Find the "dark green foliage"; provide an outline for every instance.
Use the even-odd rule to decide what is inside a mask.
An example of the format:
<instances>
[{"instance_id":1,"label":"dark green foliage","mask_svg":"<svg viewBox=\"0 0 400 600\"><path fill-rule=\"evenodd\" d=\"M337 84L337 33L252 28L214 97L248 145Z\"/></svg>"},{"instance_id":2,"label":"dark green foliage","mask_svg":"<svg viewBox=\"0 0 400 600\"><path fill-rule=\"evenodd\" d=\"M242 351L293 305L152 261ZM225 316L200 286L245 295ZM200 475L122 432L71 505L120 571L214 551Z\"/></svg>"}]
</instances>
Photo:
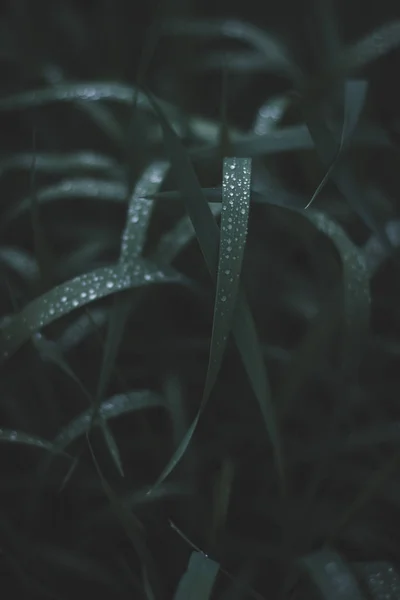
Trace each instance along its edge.
<instances>
[{"instance_id":1,"label":"dark green foliage","mask_svg":"<svg viewBox=\"0 0 400 600\"><path fill-rule=\"evenodd\" d=\"M98 597L147 600L348 599L399 599L400 488L397 482L400 462L399 222L399 95L394 83L399 69L400 23L377 5L375 30L357 7L323 0L302 4L285 1L263 7L192 1L141 4L124 0L81 3L71 0L23 2L2 5L0 19L0 183L2 196L0 226L0 578L4 595L30 600Z\"/></svg>"}]
</instances>

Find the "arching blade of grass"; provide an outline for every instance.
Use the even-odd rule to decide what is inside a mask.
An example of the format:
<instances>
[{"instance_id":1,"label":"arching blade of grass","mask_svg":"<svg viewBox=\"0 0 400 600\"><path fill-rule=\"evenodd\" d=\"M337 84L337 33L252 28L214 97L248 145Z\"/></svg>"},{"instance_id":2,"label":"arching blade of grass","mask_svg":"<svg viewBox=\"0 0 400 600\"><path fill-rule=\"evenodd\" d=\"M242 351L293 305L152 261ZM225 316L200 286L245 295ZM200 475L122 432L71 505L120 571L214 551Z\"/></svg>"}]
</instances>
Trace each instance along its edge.
<instances>
[{"instance_id":1,"label":"arching blade of grass","mask_svg":"<svg viewBox=\"0 0 400 600\"><path fill-rule=\"evenodd\" d=\"M163 471L155 485L159 484L170 474L184 454L196 428L201 415L209 399L219 373L226 348L228 337L231 330L237 301L242 263L246 239L249 208L251 173L251 162L247 159L233 159L224 160L222 216L215 303L209 362L201 403L195 418L173 456Z\"/></svg>"},{"instance_id":2,"label":"arching blade of grass","mask_svg":"<svg viewBox=\"0 0 400 600\"><path fill-rule=\"evenodd\" d=\"M212 596L212 592L219 569L219 564L207 557L202 553L194 551L191 555L186 573L182 576L177 589L174 595L174 600L209 600Z\"/></svg>"},{"instance_id":3,"label":"arching blade of grass","mask_svg":"<svg viewBox=\"0 0 400 600\"><path fill-rule=\"evenodd\" d=\"M342 263L342 283L328 300L306 334L299 347L293 357L286 377L278 394L280 409L286 413L290 407L290 403L296 396L317 363L334 331L339 327L344 316L343 351L341 365L347 372L356 371L362 355L369 329L370 311L370 300L369 277L362 251L357 248L339 225L323 213L313 210L298 212L309 220L316 228L331 239L339 253Z\"/></svg>"},{"instance_id":4,"label":"arching blade of grass","mask_svg":"<svg viewBox=\"0 0 400 600\"><path fill-rule=\"evenodd\" d=\"M330 238L338 250L342 263L343 272L342 279L343 284L344 314L345 327L342 346L343 350L341 363L344 370L348 372L356 372L364 350L369 330L371 300L369 280L369 274L363 252L353 243L345 232L334 220L319 212L312 212L309 216L310 221L322 232Z\"/></svg>"},{"instance_id":5,"label":"arching blade of grass","mask_svg":"<svg viewBox=\"0 0 400 600\"><path fill-rule=\"evenodd\" d=\"M89 335L91 335L105 324L107 320L108 309L104 307L89 307L84 314L78 316L75 321L68 325L57 341L57 344L63 352L67 352L74 348L84 341Z\"/></svg>"},{"instance_id":6,"label":"arching blade of grass","mask_svg":"<svg viewBox=\"0 0 400 600\"><path fill-rule=\"evenodd\" d=\"M345 84L344 117L342 132L339 147L335 156L325 176L305 208L309 208L312 203L324 187L338 162L349 143L359 120L359 118L365 103L368 86L367 81L350 81Z\"/></svg>"},{"instance_id":7,"label":"arching blade of grass","mask_svg":"<svg viewBox=\"0 0 400 600\"><path fill-rule=\"evenodd\" d=\"M275 129L289 105L289 96L276 96L275 98L269 99L259 108L253 125L253 132L257 135L263 135L267 134Z\"/></svg>"},{"instance_id":8,"label":"arching blade of grass","mask_svg":"<svg viewBox=\"0 0 400 600\"><path fill-rule=\"evenodd\" d=\"M29 108L46 106L51 103L84 101L92 103L102 101L113 102L122 104L132 106L137 93L137 105L139 109L151 110L150 104L146 95L141 92L137 92L136 88L131 86L112 82L96 82L63 83L57 84L52 86L12 95L0 99L0 111L8 111L23 110ZM176 116L177 111L174 107L166 102L159 100L164 110L170 115Z\"/></svg>"},{"instance_id":9,"label":"arching blade of grass","mask_svg":"<svg viewBox=\"0 0 400 600\"><path fill-rule=\"evenodd\" d=\"M54 288L42 296L35 299L0 329L0 356L4 359L10 356L38 330L72 311L93 301L119 291L160 283L182 282L183 278L174 270L167 266L160 268L145 259L137 259L133 268L129 268L119 265L101 268L75 278Z\"/></svg>"},{"instance_id":10,"label":"arching blade of grass","mask_svg":"<svg viewBox=\"0 0 400 600\"><path fill-rule=\"evenodd\" d=\"M138 183L132 195L128 208L125 228L122 237L120 259L119 264L126 270L134 269L137 260L142 252L153 207L153 201L145 198L146 194L150 195L156 192L161 184L167 170L167 163L155 163L147 169ZM113 306L109 314L109 320L106 340L105 340L102 366L98 383L93 413L92 423L96 421L98 411L107 389L114 367L119 347L123 336L133 299L131 294L115 296ZM109 448L111 448L112 435L106 430L106 424L102 420L104 433L106 437ZM117 456L117 449L116 442L113 442L113 455Z\"/></svg>"},{"instance_id":11,"label":"arching blade of grass","mask_svg":"<svg viewBox=\"0 0 400 600\"><path fill-rule=\"evenodd\" d=\"M87 178L81 178L77 179L68 179L47 187L37 190L37 200L40 204L44 203L70 199L91 199L95 201L125 202L127 197L127 186L120 182ZM11 219L15 218L30 208L31 202L31 198L25 198L4 217L3 229Z\"/></svg>"},{"instance_id":12,"label":"arching blade of grass","mask_svg":"<svg viewBox=\"0 0 400 600\"><path fill-rule=\"evenodd\" d=\"M386 246L382 244L380 237L375 234L372 234L364 246L363 250L370 278L372 278L387 258ZM398 248L400 245L400 220L391 220L386 224L385 229L387 237L388 237L393 248Z\"/></svg>"},{"instance_id":13,"label":"arching blade of grass","mask_svg":"<svg viewBox=\"0 0 400 600\"><path fill-rule=\"evenodd\" d=\"M330 175L338 189L346 199L349 205L368 227L379 236L386 247L389 254L391 253L391 245L384 231L377 223L368 204L368 195L367 190L362 190L347 164L342 162L333 171ZM314 141L316 150L323 164L328 168L334 160L337 152L337 144L322 115L321 110L314 106L305 109L307 125ZM345 103L346 101L345 113L352 115L350 122L359 114L360 106L363 96L364 82L354 82L346 85Z\"/></svg>"},{"instance_id":14,"label":"arching blade of grass","mask_svg":"<svg viewBox=\"0 0 400 600\"><path fill-rule=\"evenodd\" d=\"M218 249L220 237L219 229L205 198L190 160L178 137L168 123L163 113L153 99L149 96L159 117L164 134L165 145L178 185L194 227L206 264L212 277L216 277L218 262ZM234 337L250 380L253 389L260 406L275 454L278 471L283 482L283 464L279 436L262 353L258 340L254 322L244 293L239 287L233 329ZM184 445L188 444L197 424L198 417L193 423L175 456L179 461L184 451ZM161 478L159 482L171 471L177 460L173 459ZM239 193L239 184L236 193ZM250 186L250 181L245 185Z\"/></svg>"},{"instance_id":15,"label":"arching blade of grass","mask_svg":"<svg viewBox=\"0 0 400 600\"><path fill-rule=\"evenodd\" d=\"M108 173L115 176L121 172L121 168L115 160L105 155L89 151L82 152L59 154L36 153L35 168L38 173L55 174L69 174L74 171L85 171L97 173ZM29 170L32 164L32 155L29 153L10 155L9 157L0 160L0 177L10 171Z\"/></svg>"},{"instance_id":16,"label":"arching blade of grass","mask_svg":"<svg viewBox=\"0 0 400 600\"><path fill-rule=\"evenodd\" d=\"M233 136L233 143L235 156L240 157L252 157L303 150L310 150L314 148L314 141L306 125L301 124L283 127L267 133L263 135L249 134L239 136ZM391 143L387 135L384 130L378 127L369 125L365 125L357 129L350 143L355 146L390 147ZM188 151L190 155L197 160L206 160L217 156L218 148L218 143L212 143L208 145L200 147L194 147ZM335 155L336 147L335 143L334 151L329 155L330 159L326 167L330 167L329 166Z\"/></svg>"},{"instance_id":17,"label":"arching blade of grass","mask_svg":"<svg viewBox=\"0 0 400 600\"><path fill-rule=\"evenodd\" d=\"M293 59L289 54L286 48L269 34L252 24L230 19L222 20L215 19L207 20L198 19L194 20L186 19L172 19L165 21L162 32L176 35L211 37L227 37L246 42L263 55L266 66L269 70L276 70L287 75L294 81L300 82L302 78L300 70Z\"/></svg>"},{"instance_id":18,"label":"arching blade of grass","mask_svg":"<svg viewBox=\"0 0 400 600\"><path fill-rule=\"evenodd\" d=\"M0 442L6 443L10 443L28 445L37 447L48 451L52 453L56 453L63 452L61 448L59 449L55 447L53 443L42 438L29 434L14 430L0 428ZM62 453L66 456L70 456L64 453Z\"/></svg>"},{"instance_id":19,"label":"arching blade of grass","mask_svg":"<svg viewBox=\"0 0 400 600\"><path fill-rule=\"evenodd\" d=\"M148 198L155 195L162 183L167 171L168 165L163 162L157 162L148 167L137 184L130 201L127 214L126 225L123 234L121 247L120 262L124 264L128 264L140 256L144 245L148 227L153 208L153 200Z\"/></svg>"},{"instance_id":20,"label":"arching blade of grass","mask_svg":"<svg viewBox=\"0 0 400 600\"><path fill-rule=\"evenodd\" d=\"M239 73L244 72L247 74L251 73L268 72L269 70L269 66L264 56L257 51L251 50L245 51L229 51L223 52L217 51L208 53L203 56L199 57L194 66L195 70L216 70L220 71L225 63L227 62L231 71Z\"/></svg>"},{"instance_id":21,"label":"arching blade of grass","mask_svg":"<svg viewBox=\"0 0 400 600\"><path fill-rule=\"evenodd\" d=\"M306 573L317 589L321 600L362 600L367 600L361 590L350 566L335 552L327 548L325 548L319 551L301 558L299 564Z\"/></svg>"},{"instance_id":22,"label":"arching blade of grass","mask_svg":"<svg viewBox=\"0 0 400 600\"><path fill-rule=\"evenodd\" d=\"M369 34L364 38L344 50L338 62L339 66L348 71L362 67L379 58L396 48L400 45L400 21L396 20L382 26Z\"/></svg>"},{"instance_id":23,"label":"arching blade of grass","mask_svg":"<svg viewBox=\"0 0 400 600\"><path fill-rule=\"evenodd\" d=\"M26 281L33 281L38 278L39 272L37 262L29 253L19 248L9 247L2 247L0 250L0 261Z\"/></svg>"},{"instance_id":24,"label":"arching blade of grass","mask_svg":"<svg viewBox=\"0 0 400 600\"><path fill-rule=\"evenodd\" d=\"M135 390L114 396L101 403L99 410L99 416L107 421L120 415L149 408L160 407L164 407L165 403L162 397L156 393L149 390ZM89 431L93 413L93 408L90 408L74 419L65 427L60 432L53 441L52 446L59 451L63 450L75 440Z\"/></svg>"}]
</instances>

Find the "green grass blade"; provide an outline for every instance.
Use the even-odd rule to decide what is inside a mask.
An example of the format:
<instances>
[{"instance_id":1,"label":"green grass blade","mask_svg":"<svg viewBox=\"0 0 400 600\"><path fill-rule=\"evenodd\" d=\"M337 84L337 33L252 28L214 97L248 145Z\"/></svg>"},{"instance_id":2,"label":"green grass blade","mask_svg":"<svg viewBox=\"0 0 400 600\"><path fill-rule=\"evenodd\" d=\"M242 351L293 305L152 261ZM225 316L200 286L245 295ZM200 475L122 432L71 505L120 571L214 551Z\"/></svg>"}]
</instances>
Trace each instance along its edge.
<instances>
[{"instance_id":1,"label":"green grass blade","mask_svg":"<svg viewBox=\"0 0 400 600\"><path fill-rule=\"evenodd\" d=\"M181 459L185 452L196 428L201 415L208 401L220 370L228 339L232 326L238 291L244 250L247 232L247 225L249 208L251 173L251 162L246 159L233 159L224 160L223 185L223 203L220 244L217 277L217 285L209 362L201 404L196 416L171 459L156 482L155 486L159 485L172 471Z\"/></svg>"},{"instance_id":2,"label":"green grass blade","mask_svg":"<svg viewBox=\"0 0 400 600\"><path fill-rule=\"evenodd\" d=\"M102 180L89 178L80 178L78 179L70 179L64 180L58 183L41 189L37 191L37 200L40 205L46 203L70 199L90 199L96 201L125 202L127 195L127 187L123 183L106 180ZM3 227L7 225L8 221L18 216L30 208L31 202L31 198L25 198L5 216Z\"/></svg>"},{"instance_id":3,"label":"green grass blade","mask_svg":"<svg viewBox=\"0 0 400 600\"><path fill-rule=\"evenodd\" d=\"M306 125L300 124L280 128L262 135L258 135L253 133L240 136L240 139L233 137L233 145L235 156L240 157L252 157L304 150L310 150L314 148L314 141ZM391 147L391 143L387 135L384 130L378 127L365 125L357 130L352 139L352 145L363 147L367 146L376 147ZM190 155L197 160L207 160L217 157L219 147L217 143L213 143L200 147L194 147L188 151ZM333 153L329 155L328 167L335 154L336 144Z\"/></svg>"},{"instance_id":4,"label":"green grass blade","mask_svg":"<svg viewBox=\"0 0 400 600\"><path fill-rule=\"evenodd\" d=\"M137 259L134 269L128 269L119 265L100 268L73 279L56 287L29 303L23 310L0 329L0 355L3 359L10 356L37 331L54 321L76 309L96 300L117 292L154 284L179 282L183 281L180 275L169 267L159 268L145 259Z\"/></svg>"},{"instance_id":5,"label":"green grass blade","mask_svg":"<svg viewBox=\"0 0 400 600\"><path fill-rule=\"evenodd\" d=\"M118 175L121 170L117 162L113 159L107 156L97 153L89 151L82 151L82 152L58 154L56 153L37 153L35 159L35 168L37 173L56 174L69 174L72 172L80 172L107 173L110 175ZM0 160L0 177L12 171L26 171L30 169L32 165L32 155L29 153L20 153L22 154L11 155Z\"/></svg>"},{"instance_id":6,"label":"green grass blade","mask_svg":"<svg viewBox=\"0 0 400 600\"><path fill-rule=\"evenodd\" d=\"M356 578L353 573L350 567L337 553L332 550L326 548L319 551L301 558L299 563L315 586L318 591L321 600L361 600L367 600L361 591Z\"/></svg>"},{"instance_id":7,"label":"green grass blade","mask_svg":"<svg viewBox=\"0 0 400 600\"><path fill-rule=\"evenodd\" d=\"M370 278L373 277L384 263L387 258L387 252L386 245L382 243L381 237L374 234L372 234L364 246L363 250ZM388 237L393 248L398 248L400 245L400 220L390 220L386 225L385 229L387 237Z\"/></svg>"},{"instance_id":8,"label":"green grass blade","mask_svg":"<svg viewBox=\"0 0 400 600\"><path fill-rule=\"evenodd\" d=\"M309 220L316 228L330 238L338 251L342 262L342 283L323 307L301 342L289 365L287 375L278 393L279 400L278 405L285 414L290 408L290 403L296 396L318 362L334 332L340 325L344 317L344 332L342 346L343 350L342 355L341 366L347 373L356 372L364 350L369 330L370 312L371 303L368 270L362 253L352 242L345 232L338 224L323 213L316 211L304 211L299 213Z\"/></svg>"},{"instance_id":9,"label":"green grass blade","mask_svg":"<svg viewBox=\"0 0 400 600\"><path fill-rule=\"evenodd\" d=\"M122 236L120 260L121 268L134 270L136 261L142 252L153 207L153 201L143 197L147 194L151 195L156 192L163 181L167 168L166 163L155 163L147 169L136 186L129 203L125 228ZM92 421L96 420L98 411L107 389L114 367L119 347L121 343L132 304L132 297L130 293L126 295L119 295L114 298L113 306L109 314L109 323L104 348L102 366L98 383ZM116 443L104 420L101 420L102 428L107 444L119 470L122 474L122 466Z\"/></svg>"},{"instance_id":10,"label":"green grass blade","mask_svg":"<svg viewBox=\"0 0 400 600\"><path fill-rule=\"evenodd\" d=\"M182 576L177 589L174 595L174 600L209 600L212 596L212 592L219 570L219 564L206 556L202 553L194 551L191 555L186 573Z\"/></svg>"},{"instance_id":11,"label":"green grass blade","mask_svg":"<svg viewBox=\"0 0 400 600\"><path fill-rule=\"evenodd\" d=\"M263 56L267 69L280 72L287 75L294 81L300 82L302 78L300 70L293 59L289 54L286 48L271 35L252 24L237 20L228 19L224 20L214 19L206 20L198 19L194 20L188 19L172 19L165 21L162 32L174 35L196 36L205 37L227 37L239 40L248 44L256 50Z\"/></svg>"},{"instance_id":12,"label":"green grass blade","mask_svg":"<svg viewBox=\"0 0 400 600\"><path fill-rule=\"evenodd\" d=\"M342 361L342 368L348 372L356 372L363 354L369 331L371 299L369 280L369 274L363 252L353 243L345 232L334 220L319 212L312 212L309 216L310 221L323 233L329 237L336 247L341 258L343 271L342 279L344 303L344 320L345 328L342 346L343 350Z\"/></svg>"},{"instance_id":13,"label":"green grass blade","mask_svg":"<svg viewBox=\"0 0 400 600\"><path fill-rule=\"evenodd\" d=\"M368 86L367 81L348 81L345 85L344 118L343 127L339 147L335 156L325 176L305 208L309 208L315 199L319 194L331 176L334 169L352 137L365 103Z\"/></svg>"},{"instance_id":14,"label":"green grass blade","mask_svg":"<svg viewBox=\"0 0 400 600\"><path fill-rule=\"evenodd\" d=\"M128 263L139 256L142 252L146 237L148 227L153 208L154 202L149 198L156 194L166 174L168 166L163 162L157 162L148 167L139 181L130 200L128 210L125 229L123 233L120 258L121 263Z\"/></svg>"},{"instance_id":15,"label":"green grass blade","mask_svg":"<svg viewBox=\"0 0 400 600\"><path fill-rule=\"evenodd\" d=\"M370 230L380 236L389 253L391 252L391 245L385 233L376 221L368 205L368 192L361 189L349 166L341 161L331 173L331 177L338 189L346 199L349 205L360 217ZM320 110L315 106L306 108L306 121L311 135L314 141L316 150L323 164L328 168L335 158L337 150L337 144L322 115ZM349 87L346 96L347 104L358 103L362 94L359 93L359 89L363 88L363 84L355 82L354 86ZM347 109L355 114L356 110Z\"/></svg>"},{"instance_id":16,"label":"green grass blade","mask_svg":"<svg viewBox=\"0 0 400 600\"><path fill-rule=\"evenodd\" d=\"M218 263L218 250L220 234L219 229L203 193L189 158L178 137L170 126L160 108L151 100L158 115L164 134L165 146L181 193L186 203L187 210L192 222L207 266L211 275L215 280ZM277 423L275 417L262 352L259 344L253 319L242 289L238 295L233 331L237 345L246 369L251 384L262 411L274 451L280 476L283 482L283 463L278 433ZM196 423L196 419L181 446L181 450L188 441L193 433Z\"/></svg>"},{"instance_id":17,"label":"green grass blade","mask_svg":"<svg viewBox=\"0 0 400 600\"><path fill-rule=\"evenodd\" d=\"M165 402L161 396L149 390L135 390L114 396L101 403L99 411L99 416L105 421L119 416L124 414L149 408L165 406ZM60 432L53 441L52 447L63 450L75 440L89 431L93 412L93 408L90 408L74 419L65 427Z\"/></svg>"},{"instance_id":18,"label":"green grass blade","mask_svg":"<svg viewBox=\"0 0 400 600\"><path fill-rule=\"evenodd\" d=\"M86 309L85 313L79 316L68 325L58 339L57 344L62 352L68 352L80 344L88 337L103 327L107 320L108 309L102 307L91 307Z\"/></svg>"},{"instance_id":19,"label":"green grass blade","mask_svg":"<svg viewBox=\"0 0 400 600\"><path fill-rule=\"evenodd\" d=\"M254 134L259 136L267 134L275 129L289 105L289 97L284 95L285 96L277 96L267 101L258 109L257 114L252 127Z\"/></svg>"},{"instance_id":20,"label":"green grass blade","mask_svg":"<svg viewBox=\"0 0 400 600\"><path fill-rule=\"evenodd\" d=\"M203 397L203 402L207 401L214 386L221 366L226 347L229 334L232 328L234 314L236 307L245 246L249 213L251 174L251 160L245 159L228 158L224 160L223 173L223 192L220 243L215 304L209 363Z\"/></svg>"},{"instance_id":21,"label":"green grass blade","mask_svg":"<svg viewBox=\"0 0 400 600\"><path fill-rule=\"evenodd\" d=\"M16 247L0 247L0 261L9 268L19 275L25 281L31 282L37 279L39 275L39 268L36 260L26 251Z\"/></svg>"},{"instance_id":22,"label":"green grass blade","mask_svg":"<svg viewBox=\"0 0 400 600\"><path fill-rule=\"evenodd\" d=\"M396 20L382 26L371 33L345 50L339 60L339 66L341 66L347 71L361 68L383 56L396 48L400 45L400 21Z\"/></svg>"},{"instance_id":23,"label":"green grass blade","mask_svg":"<svg viewBox=\"0 0 400 600\"><path fill-rule=\"evenodd\" d=\"M40 89L32 90L13 95L0 99L0 111L7 111L24 110L28 108L41 107L52 103L84 101L92 103L102 101L113 102L129 106L133 106L134 100L137 93L137 105L139 109L150 110L151 106L146 95L131 86L113 82L106 82L94 81L96 82L62 83ZM168 114L176 116L176 109L171 105L159 99L160 103Z\"/></svg>"},{"instance_id":24,"label":"green grass blade","mask_svg":"<svg viewBox=\"0 0 400 600\"><path fill-rule=\"evenodd\" d=\"M56 448L53 443L42 438L33 435L18 431L8 429L0 428L0 442L3 442L19 444L34 446L48 451L52 453L56 453L61 452L61 449Z\"/></svg>"}]
</instances>

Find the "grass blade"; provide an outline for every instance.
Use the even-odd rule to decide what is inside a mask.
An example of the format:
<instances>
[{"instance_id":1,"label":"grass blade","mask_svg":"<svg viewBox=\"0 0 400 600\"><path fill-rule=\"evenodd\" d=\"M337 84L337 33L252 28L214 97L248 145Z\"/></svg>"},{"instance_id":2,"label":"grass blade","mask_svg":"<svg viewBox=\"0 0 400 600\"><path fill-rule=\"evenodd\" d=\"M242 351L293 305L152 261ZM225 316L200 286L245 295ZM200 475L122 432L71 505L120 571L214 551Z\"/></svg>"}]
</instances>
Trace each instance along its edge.
<instances>
[{"instance_id":1,"label":"grass blade","mask_svg":"<svg viewBox=\"0 0 400 600\"><path fill-rule=\"evenodd\" d=\"M19 431L1 428L0 431L0 442L3 442L19 444L34 446L39 448L44 449L52 453L56 453L61 451L61 449L56 448L53 443L42 438L29 434L24 433Z\"/></svg>"},{"instance_id":2,"label":"grass blade","mask_svg":"<svg viewBox=\"0 0 400 600\"><path fill-rule=\"evenodd\" d=\"M168 166L164 163L155 163L147 169L138 183L133 193L128 207L126 225L122 236L120 262L121 267L127 269L134 269L136 261L139 257L142 251L153 207L153 201L143 197L147 194L151 195L157 191L163 180ZM114 367L118 351L125 329L132 304L132 294L114 296L113 306L109 314L109 324L105 341L102 365L99 378L93 412L92 423L96 420L98 411L107 389ZM120 461L117 444L108 428L106 423L100 416L102 428L106 442L120 472L123 473L121 459Z\"/></svg>"},{"instance_id":3,"label":"grass blade","mask_svg":"<svg viewBox=\"0 0 400 600\"><path fill-rule=\"evenodd\" d=\"M159 395L149 390L135 390L122 394L118 394L101 403L99 411L99 416L106 421L124 414L149 408L165 406L163 398ZM64 449L79 437L88 432L93 414L93 409L92 407L74 419L57 435L52 444L52 448L57 448L58 451Z\"/></svg>"},{"instance_id":4,"label":"grass blade","mask_svg":"<svg viewBox=\"0 0 400 600\"><path fill-rule=\"evenodd\" d=\"M345 50L339 61L339 65L344 67L347 72L351 70L361 68L383 56L396 48L400 45L400 21L396 20L386 24L377 29L362 39Z\"/></svg>"},{"instance_id":5,"label":"grass blade","mask_svg":"<svg viewBox=\"0 0 400 600\"><path fill-rule=\"evenodd\" d=\"M294 62L293 58L289 56L287 49L272 36L259 28L252 24L237 20L220 20L216 19L206 20L198 19L194 20L186 19L172 19L165 21L162 32L176 35L211 37L227 37L246 42L261 54L262 54L268 70L276 70L289 76L292 80L301 81L302 76L298 66Z\"/></svg>"},{"instance_id":6,"label":"grass blade","mask_svg":"<svg viewBox=\"0 0 400 600\"><path fill-rule=\"evenodd\" d=\"M9 357L38 330L74 310L96 300L117 292L137 287L161 283L175 283L183 281L182 277L174 270L166 266L161 269L144 259L137 259L134 269L128 269L119 265L100 268L73 279L56 287L29 303L22 311L3 326L0 330L0 355L3 359Z\"/></svg>"},{"instance_id":7,"label":"grass blade","mask_svg":"<svg viewBox=\"0 0 400 600\"><path fill-rule=\"evenodd\" d=\"M35 159L35 168L37 173L56 174L70 174L71 172L88 171L103 173L106 172L112 175L116 175L120 172L120 168L117 162L107 156L89 151L81 152L60 154L52 153L37 153ZM9 156L0 160L0 177L11 171L28 170L32 167L32 155L28 153Z\"/></svg>"},{"instance_id":8,"label":"grass blade","mask_svg":"<svg viewBox=\"0 0 400 600\"><path fill-rule=\"evenodd\" d=\"M349 144L350 139L353 135L365 102L368 85L366 81L348 81L345 86L344 115L344 120L340 143L336 155L331 164L325 176L305 208L309 208L312 203L321 191L327 182L345 149Z\"/></svg>"},{"instance_id":9,"label":"grass blade","mask_svg":"<svg viewBox=\"0 0 400 600\"><path fill-rule=\"evenodd\" d=\"M354 600L367 600L361 591L356 578L351 569L341 557L337 553L332 550L326 548L302 558L299 562L317 589L321 600Z\"/></svg>"},{"instance_id":10,"label":"grass blade","mask_svg":"<svg viewBox=\"0 0 400 600\"><path fill-rule=\"evenodd\" d=\"M340 192L346 199L349 205L360 217L370 230L379 235L389 254L391 253L391 245L384 231L378 225L367 203L368 197L367 192L361 189L347 164L340 163L331 174L332 179ZM330 131L320 110L315 107L308 107L306 117L307 125L314 141L316 150L323 164L328 168L335 158L337 150L337 144L332 133ZM346 98L346 103L351 108L346 108L353 117L357 114L358 105L363 96L364 82L354 82L354 85L347 87Z\"/></svg>"},{"instance_id":11,"label":"grass blade","mask_svg":"<svg viewBox=\"0 0 400 600\"><path fill-rule=\"evenodd\" d=\"M369 329L371 297L370 299L369 276L363 254L352 242L345 232L336 222L320 212L311 210L299 213L309 220L317 229L329 237L336 247L341 258L343 272L341 285L329 299L309 329L292 358L287 375L278 393L279 405L284 413L290 409L290 403L294 399L316 365L328 342L341 323L344 316L344 332L342 344L343 350L341 360L342 369L348 373L356 373L362 355Z\"/></svg>"},{"instance_id":12,"label":"grass blade","mask_svg":"<svg viewBox=\"0 0 400 600\"><path fill-rule=\"evenodd\" d=\"M182 576L177 589L174 595L174 600L210 600L212 592L219 570L219 564L206 556L202 553L194 551L191 555L186 573Z\"/></svg>"},{"instance_id":13,"label":"grass blade","mask_svg":"<svg viewBox=\"0 0 400 600\"><path fill-rule=\"evenodd\" d=\"M40 205L44 203L59 201L69 199L90 199L96 201L125 202L127 197L127 187L123 183L89 178L78 178L65 180L37 191L37 201ZM31 198L25 198L7 214L1 227L5 227L11 219L15 218L30 208L31 202Z\"/></svg>"},{"instance_id":14,"label":"grass blade","mask_svg":"<svg viewBox=\"0 0 400 600\"><path fill-rule=\"evenodd\" d=\"M213 279L215 279L218 265L218 250L220 234L219 229L203 193L189 158L178 137L168 123L163 113L153 99L149 96L158 115L164 134L165 146L181 193L186 203L187 210L192 222L207 266ZM259 403L274 450L278 471L283 482L283 463L278 432L262 352L259 344L253 319L243 291L239 290L238 295L233 331L237 345L257 399ZM187 446L196 426L199 416L199 412L175 456L179 459L183 454L182 449ZM170 468L164 472L158 483L162 481L172 469L174 465L170 462Z\"/></svg>"}]
</instances>

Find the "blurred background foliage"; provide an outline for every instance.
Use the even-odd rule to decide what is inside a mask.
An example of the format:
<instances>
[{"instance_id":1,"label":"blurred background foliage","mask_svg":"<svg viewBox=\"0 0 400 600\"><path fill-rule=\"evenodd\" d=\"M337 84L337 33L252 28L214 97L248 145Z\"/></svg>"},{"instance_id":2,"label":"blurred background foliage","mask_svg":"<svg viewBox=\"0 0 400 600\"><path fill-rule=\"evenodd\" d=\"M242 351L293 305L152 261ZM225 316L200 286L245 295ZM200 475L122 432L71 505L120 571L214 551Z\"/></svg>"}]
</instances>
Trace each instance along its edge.
<instances>
[{"instance_id":1,"label":"blurred background foliage","mask_svg":"<svg viewBox=\"0 0 400 600\"><path fill-rule=\"evenodd\" d=\"M12 0L0 6L0 187L1 350L4 357L0 380L0 580L12 596L29 599L83 597L92 593L114 598L183 598L187 592L177 589L194 548L199 548L222 567L212 593L206 584L211 571L191 584L200 598L303 598L298 571L301 559L330 546L349 563L374 560L399 562L399 527L400 335L398 247L400 242L399 191L400 90L398 84L400 30L399 9L387 0L367 6L361 1L200 2L195 0L133 1ZM285 468L285 491L275 464L276 450L267 433L250 381L234 343L230 339L211 398L177 467L151 491L197 414L207 374L216 293L179 194L165 194L179 189L177 171L186 169L182 156L163 146L163 131L145 91L153 93L190 156L206 199L219 198L224 155L252 157L252 197L243 267L240 276L256 326L275 409L269 425L281 433ZM125 279L116 271L133 189L128 267L141 273ZM310 207L305 209L333 160L342 135L339 163ZM89 303L82 278L98 269ZM322 563L305 560L305 567L316 580ZM163 159L175 164L175 171L156 164ZM101 426L91 429L93 411ZM158 200L140 200L159 191ZM68 296L68 309L62 309L64 291ZM218 218L220 205L209 203ZM364 98L359 81L368 83ZM187 573L201 571L195 562Z\"/></svg>"}]
</instances>

